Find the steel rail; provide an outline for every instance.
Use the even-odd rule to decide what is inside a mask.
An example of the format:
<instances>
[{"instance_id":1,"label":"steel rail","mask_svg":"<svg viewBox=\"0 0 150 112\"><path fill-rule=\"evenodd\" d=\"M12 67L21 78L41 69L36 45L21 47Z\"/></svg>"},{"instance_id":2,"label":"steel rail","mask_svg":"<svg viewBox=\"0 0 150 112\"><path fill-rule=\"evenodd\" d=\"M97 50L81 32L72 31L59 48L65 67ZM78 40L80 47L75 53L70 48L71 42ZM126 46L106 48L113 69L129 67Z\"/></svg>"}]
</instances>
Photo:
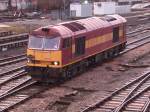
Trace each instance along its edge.
<instances>
[{"instance_id":1,"label":"steel rail","mask_svg":"<svg viewBox=\"0 0 150 112\"><path fill-rule=\"evenodd\" d=\"M0 84L1 89L0 92L0 96L2 96L12 91L21 86L25 83L29 81L30 79L31 81L31 77L30 77L26 75L28 73L23 72L25 73L22 73L16 76L11 79L9 79L5 82Z\"/></svg>"},{"instance_id":2,"label":"steel rail","mask_svg":"<svg viewBox=\"0 0 150 112\"><path fill-rule=\"evenodd\" d=\"M148 98L144 108L143 107L142 112L148 112L148 110L150 107L150 98Z\"/></svg>"},{"instance_id":3,"label":"steel rail","mask_svg":"<svg viewBox=\"0 0 150 112\"><path fill-rule=\"evenodd\" d=\"M21 70L20 70L13 72L9 74L7 74L0 76L0 85L3 84L4 84L15 78L16 78L22 74L25 74L25 70L23 69Z\"/></svg>"},{"instance_id":4,"label":"steel rail","mask_svg":"<svg viewBox=\"0 0 150 112\"><path fill-rule=\"evenodd\" d=\"M12 69L10 69L7 71L2 72L1 71L0 76L3 76L9 74L13 72L15 72L19 70L21 70L25 68L25 65L23 65Z\"/></svg>"},{"instance_id":5,"label":"steel rail","mask_svg":"<svg viewBox=\"0 0 150 112\"><path fill-rule=\"evenodd\" d=\"M145 84L146 81L150 79L150 74L149 74L144 78L143 78L137 86L130 91L130 92L122 102L117 108L117 109L122 106L123 103L130 98L132 97L130 96L134 96L134 95L137 90L138 89ZM138 92L140 92L139 90ZM115 110L116 110L116 109L115 108Z\"/></svg>"},{"instance_id":6,"label":"steel rail","mask_svg":"<svg viewBox=\"0 0 150 112\"><path fill-rule=\"evenodd\" d=\"M147 36L141 39L139 39L135 41L128 43L127 42L127 46L125 50L120 53L120 55L125 54L125 53L135 49L148 43L150 43L150 36Z\"/></svg>"},{"instance_id":7,"label":"steel rail","mask_svg":"<svg viewBox=\"0 0 150 112\"><path fill-rule=\"evenodd\" d=\"M150 92L149 89L150 89L150 85L148 86L146 86L143 90L132 97L126 101L118 108L114 111L112 112L119 112L123 111L123 110L126 106L132 102L134 102L132 101L138 98L140 98L138 97L148 91ZM148 104L146 102L145 105L143 105L144 110L143 108L143 110L147 111L145 109L145 106L146 105ZM149 93L149 95L150 95L150 94ZM149 98L149 97L148 96L148 98ZM141 102L142 102L142 101L141 100ZM139 111L140 111L140 110L139 109Z\"/></svg>"},{"instance_id":8,"label":"steel rail","mask_svg":"<svg viewBox=\"0 0 150 112\"><path fill-rule=\"evenodd\" d=\"M1 99L0 104L0 112L3 112L9 109L22 102L30 98L34 95L36 94L29 95L21 93L22 90L26 90L25 89L30 87L37 83L37 82L30 79L31 80L29 80L21 86L17 88L12 91L11 91L6 94L2 96L0 96L0 101ZM37 91L36 95L38 93Z\"/></svg>"},{"instance_id":9,"label":"steel rail","mask_svg":"<svg viewBox=\"0 0 150 112\"><path fill-rule=\"evenodd\" d=\"M132 34L131 33L128 37L127 35L128 40L130 38L139 38L136 36L142 35L148 33L146 34L150 33L150 30L143 30L143 31Z\"/></svg>"},{"instance_id":10,"label":"steel rail","mask_svg":"<svg viewBox=\"0 0 150 112\"><path fill-rule=\"evenodd\" d=\"M19 37L20 38L28 38L28 33L23 33L21 34L11 35L0 37L0 41L11 39L14 39Z\"/></svg>"},{"instance_id":11,"label":"steel rail","mask_svg":"<svg viewBox=\"0 0 150 112\"><path fill-rule=\"evenodd\" d=\"M0 63L0 67L7 65L16 63L21 62L26 60L26 56L22 57L16 57L16 59L12 58L12 60L8 61L7 61Z\"/></svg>"},{"instance_id":12,"label":"steel rail","mask_svg":"<svg viewBox=\"0 0 150 112\"><path fill-rule=\"evenodd\" d=\"M126 33L126 35L131 35L131 34L139 32L139 31L150 30L150 27L145 27L147 28L142 29L144 28L139 28L133 31Z\"/></svg>"},{"instance_id":13,"label":"steel rail","mask_svg":"<svg viewBox=\"0 0 150 112\"><path fill-rule=\"evenodd\" d=\"M14 33L11 31L0 31L0 37L11 35Z\"/></svg>"},{"instance_id":14,"label":"steel rail","mask_svg":"<svg viewBox=\"0 0 150 112\"><path fill-rule=\"evenodd\" d=\"M150 73L149 69L148 71L144 73L139 77L131 82L130 82L124 86L110 94L108 97L106 97L102 100L95 103L81 111L82 112L87 112L92 110L98 107L106 102L111 101L109 100L113 98L111 97L113 97L122 91L125 90L134 85L135 86L134 84L139 82L140 81L144 78L148 76L147 75Z\"/></svg>"},{"instance_id":15,"label":"steel rail","mask_svg":"<svg viewBox=\"0 0 150 112\"><path fill-rule=\"evenodd\" d=\"M127 42L127 46L141 41L145 40L150 38L150 35L149 35L147 36L146 36L142 38L133 40L134 41Z\"/></svg>"},{"instance_id":16,"label":"steel rail","mask_svg":"<svg viewBox=\"0 0 150 112\"><path fill-rule=\"evenodd\" d=\"M121 108L123 108L125 102L130 98L132 98L135 94L132 93L134 92L136 92L134 91L140 88L138 87L142 85L142 87L145 86L144 84L146 84L146 86L148 86L147 83L145 83L148 79L149 82L150 83L150 79L148 78L150 78L150 74L148 74L147 77L142 80L140 84L136 87L134 88L136 89L133 91L131 91L131 92L121 104L112 112L120 112ZM136 94L140 93L141 91L138 91ZM150 87L150 85L149 83L149 85ZM142 90L142 88L140 89ZM131 96L132 94L132 97Z\"/></svg>"},{"instance_id":17,"label":"steel rail","mask_svg":"<svg viewBox=\"0 0 150 112\"><path fill-rule=\"evenodd\" d=\"M14 101L13 100L14 95L12 94L16 94L15 93L36 83L36 81L32 81L31 77L27 75L27 74L24 69L25 66L23 64L22 66L15 68L9 70L4 72L0 73L0 100L1 98L0 105L0 111L3 111L21 102L30 97L31 96L25 95L26 96L20 95L18 95ZM6 101L2 99L7 99L7 97L13 97L12 98L10 101L9 98L8 99L9 101ZM12 100L13 102L14 104L12 105ZM9 105L10 103L11 105Z\"/></svg>"},{"instance_id":18,"label":"steel rail","mask_svg":"<svg viewBox=\"0 0 150 112\"><path fill-rule=\"evenodd\" d=\"M26 53L23 53L23 54L11 56L11 57L4 58L0 59L0 62L2 62L15 59L18 58L27 56L26 55Z\"/></svg>"},{"instance_id":19,"label":"steel rail","mask_svg":"<svg viewBox=\"0 0 150 112\"><path fill-rule=\"evenodd\" d=\"M13 45L23 43L27 43L28 41L28 39L24 39L26 40L20 40L12 42L1 44L0 43L0 47L4 47Z\"/></svg>"}]
</instances>

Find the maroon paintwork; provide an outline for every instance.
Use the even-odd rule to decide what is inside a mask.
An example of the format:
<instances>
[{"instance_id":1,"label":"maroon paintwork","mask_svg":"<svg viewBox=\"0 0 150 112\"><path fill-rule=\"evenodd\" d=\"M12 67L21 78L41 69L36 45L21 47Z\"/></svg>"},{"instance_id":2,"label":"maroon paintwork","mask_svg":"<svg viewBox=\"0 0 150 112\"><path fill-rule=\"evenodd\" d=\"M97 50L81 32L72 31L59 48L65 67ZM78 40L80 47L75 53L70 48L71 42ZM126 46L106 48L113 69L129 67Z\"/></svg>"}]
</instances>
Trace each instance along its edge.
<instances>
[{"instance_id":1,"label":"maroon paintwork","mask_svg":"<svg viewBox=\"0 0 150 112\"><path fill-rule=\"evenodd\" d=\"M56 35L61 37L61 46L62 44L62 39L64 38L68 38L68 37L72 38L72 44L74 44L74 39L80 37L85 36L86 38L86 40L100 36L110 33L112 33L112 29L115 27L122 26L122 31L123 29L124 33L123 37L119 37L119 42L115 43L113 43L111 39L111 41L108 41L102 44L97 45L93 47L86 49L86 50L85 54L80 56L76 56L73 54L72 53L72 47L65 49L60 48L60 49L62 52L62 61L63 65L65 65L74 62L78 60L82 60L84 58L92 55L93 54L99 53L109 48L111 48L120 44L126 43L125 30L125 26L126 20L122 17L118 15L110 15L110 17L112 17L116 19L116 20L111 21L107 21L103 20L98 17L93 17L85 19L78 20L69 22L65 22L67 23L76 22L84 26L85 28L86 29L74 32L72 31L68 28L62 25L63 23L53 26L48 26L43 28L48 28L49 30L49 32L46 32L46 33L42 31L42 28L40 28L34 31L33 34L40 35Z\"/></svg>"}]
</instances>

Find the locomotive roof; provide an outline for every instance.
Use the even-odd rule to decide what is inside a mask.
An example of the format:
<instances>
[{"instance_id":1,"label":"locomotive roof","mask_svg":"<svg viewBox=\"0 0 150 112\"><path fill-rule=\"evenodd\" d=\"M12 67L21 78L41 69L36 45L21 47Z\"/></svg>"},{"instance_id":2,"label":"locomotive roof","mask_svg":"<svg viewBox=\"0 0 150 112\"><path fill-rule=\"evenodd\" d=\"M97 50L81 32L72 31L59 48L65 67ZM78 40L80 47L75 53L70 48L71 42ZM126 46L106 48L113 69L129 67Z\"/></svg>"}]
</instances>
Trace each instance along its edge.
<instances>
[{"instance_id":1,"label":"locomotive roof","mask_svg":"<svg viewBox=\"0 0 150 112\"><path fill-rule=\"evenodd\" d=\"M63 38L73 36L71 35L76 35L87 32L88 31L97 30L95 29L100 29L108 27L112 27L114 25L121 24L126 22L126 19L118 15L109 15L107 16L99 18L101 17L92 17L84 19L77 20L68 22L61 23L56 25L51 25L37 29L34 33L37 34L43 34L43 31L48 33L48 35L53 35L53 34L63 37Z\"/></svg>"}]
</instances>

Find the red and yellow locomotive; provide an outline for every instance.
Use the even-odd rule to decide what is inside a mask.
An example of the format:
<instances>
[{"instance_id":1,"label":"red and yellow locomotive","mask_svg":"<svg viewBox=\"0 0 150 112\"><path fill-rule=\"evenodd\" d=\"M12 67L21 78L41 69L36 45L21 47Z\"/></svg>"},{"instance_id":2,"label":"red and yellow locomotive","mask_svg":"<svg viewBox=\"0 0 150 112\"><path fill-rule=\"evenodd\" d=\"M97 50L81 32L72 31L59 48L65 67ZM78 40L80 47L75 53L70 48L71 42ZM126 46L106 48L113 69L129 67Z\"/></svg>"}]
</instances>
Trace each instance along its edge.
<instances>
[{"instance_id":1,"label":"red and yellow locomotive","mask_svg":"<svg viewBox=\"0 0 150 112\"><path fill-rule=\"evenodd\" d=\"M27 70L29 74L30 75L36 80L42 81L46 81L50 79L63 77L71 77L79 72L82 72L87 66L103 61L103 60L118 54L125 49L126 43L126 19L118 15L107 15L109 16L101 17L94 17L62 23L57 25L43 27L36 30L30 35L29 40L27 52L27 56L28 60L27 65Z\"/></svg>"}]
</instances>

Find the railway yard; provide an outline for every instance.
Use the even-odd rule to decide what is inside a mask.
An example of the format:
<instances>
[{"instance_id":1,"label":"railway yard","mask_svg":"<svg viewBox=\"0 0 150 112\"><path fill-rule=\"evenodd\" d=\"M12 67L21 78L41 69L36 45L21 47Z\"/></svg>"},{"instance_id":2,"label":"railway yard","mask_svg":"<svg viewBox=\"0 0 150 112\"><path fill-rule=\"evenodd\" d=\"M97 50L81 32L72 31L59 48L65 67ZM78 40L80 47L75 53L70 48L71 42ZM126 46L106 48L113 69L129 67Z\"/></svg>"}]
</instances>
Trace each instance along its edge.
<instances>
[{"instance_id":1,"label":"railway yard","mask_svg":"<svg viewBox=\"0 0 150 112\"><path fill-rule=\"evenodd\" d=\"M4 22L0 23L11 27L1 28L0 37L0 103L0 111L17 112L150 112L150 13L143 14L144 12L141 14L135 14L134 16L126 15L127 23L126 31L127 41L127 46L125 50L118 56L112 59L107 60L103 63L95 66L90 67L87 71L73 78L66 81L52 84L48 84L38 83L32 80L30 76L28 76L24 68L26 67L26 51L28 39L28 32L32 31L40 26L44 26L47 24L55 24L61 21L37 20L21 20L10 22Z\"/></svg>"}]
</instances>

